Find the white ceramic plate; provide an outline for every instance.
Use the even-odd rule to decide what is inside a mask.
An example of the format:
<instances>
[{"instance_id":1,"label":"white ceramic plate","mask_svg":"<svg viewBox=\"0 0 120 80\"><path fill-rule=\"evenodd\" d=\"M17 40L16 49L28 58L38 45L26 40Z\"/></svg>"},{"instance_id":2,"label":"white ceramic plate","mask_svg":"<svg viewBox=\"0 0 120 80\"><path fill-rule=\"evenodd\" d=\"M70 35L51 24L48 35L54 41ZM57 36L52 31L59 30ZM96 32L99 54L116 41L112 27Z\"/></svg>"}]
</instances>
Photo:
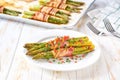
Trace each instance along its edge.
<instances>
[{"instance_id":1,"label":"white ceramic plate","mask_svg":"<svg viewBox=\"0 0 120 80\"><path fill-rule=\"evenodd\" d=\"M95 50L94 51L87 54L86 57L81 60L80 60L76 63L73 62L69 63L58 64L56 63L49 63L49 62L45 60L41 60L37 61L36 60L32 60L32 58L24 54L25 57L31 65L33 65L43 68L51 70L60 71L68 71L80 69L84 68L94 63L99 59L100 55L100 48L96 42L91 38L88 36L91 41L92 41L95 46ZM74 37L87 36L79 32L70 30L60 30L54 29L56 30L46 30L43 34L45 35L43 39L42 37L40 40L44 41L45 40L51 39L51 37L56 36L67 36L67 35L71 37ZM30 41L39 41L39 36L40 37L42 35L38 34L30 39L32 40Z\"/></svg>"},{"instance_id":2,"label":"white ceramic plate","mask_svg":"<svg viewBox=\"0 0 120 80\"><path fill-rule=\"evenodd\" d=\"M71 18L70 16L71 20L69 20L69 23L60 25L50 23L44 22L33 20L23 18L19 17L12 16L3 14L0 14L1 19L2 18L11 19L13 20L22 22L35 25L38 26L48 28L72 28L78 23L80 19L85 13L90 6L91 4L92 6L92 3L96 0L77 0L75 1L80 1L85 2L85 5L83 6L83 10L81 10L81 13L72 13Z\"/></svg>"}]
</instances>

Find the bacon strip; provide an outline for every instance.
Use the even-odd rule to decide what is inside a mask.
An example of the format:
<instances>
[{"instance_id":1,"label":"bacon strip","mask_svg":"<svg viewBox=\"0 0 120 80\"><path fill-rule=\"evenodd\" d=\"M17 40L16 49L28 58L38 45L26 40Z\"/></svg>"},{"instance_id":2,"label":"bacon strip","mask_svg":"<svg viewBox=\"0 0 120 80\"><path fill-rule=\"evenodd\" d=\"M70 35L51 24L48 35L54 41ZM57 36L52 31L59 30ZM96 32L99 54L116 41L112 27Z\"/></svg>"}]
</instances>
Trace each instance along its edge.
<instances>
[{"instance_id":1,"label":"bacon strip","mask_svg":"<svg viewBox=\"0 0 120 80\"><path fill-rule=\"evenodd\" d=\"M46 14L45 13L44 20L46 22L47 22L49 17L51 16Z\"/></svg>"},{"instance_id":2,"label":"bacon strip","mask_svg":"<svg viewBox=\"0 0 120 80\"><path fill-rule=\"evenodd\" d=\"M69 38L68 36L63 36L65 37L57 38L54 40L49 42L49 44L52 46L50 47L54 50L52 52L55 58L68 56L72 56L72 55L74 48L72 47L65 49L64 46L68 44L67 41ZM57 48L61 48L57 50L56 51ZM58 44L59 43L61 44Z\"/></svg>"},{"instance_id":3,"label":"bacon strip","mask_svg":"<svg viewBox=\"0 0 120 80\"><path fill-rule=\"evenodd\" d=\"M55 2L66 3L67 0L51 0L51 2L54 1Z\"/></svg>"},{"instance_id":4,"label":"bacon strip","mask_svg":"<svg viewBox=\"0 0 120 80\"><path fill-rule=\"evenodd\" d=\"M62 3L66 4L67 0L63 0Z\"/></svg>"},{"instance_id":5,"label":"bacon strip","mask_svg":"<svg viewBox=\"0 0 120 80\"><path fill-rule=\"evenodd\" d=\"M49 14L52 9L52 7L49 7L45 6L39 11L42 12Z\"/></svg>"},{"instance_id":6,"label":"bacon strip","mask_svg":"<svg viewBox=\"0 0 120 80\"><path fill-rule=\"evenodd\" d=\"M66 10L64 9L68 6L66 4L62 4L57 8L62 9Z\"/></svg>"},{"instance_id":7,"label":"bacon strip","mask_svg":"<svg viewBox=\"0 0 120 80\"><path fill-rule=\"evenodd\" d=\"M67 7L66 2L66 0L50 0L52 1L48 2L48 6L57 8L61 9L65 9Z\"/></svg>"},{"instance_id":8,"label":"bacon strip","mask_svg":"<svg viewBox=\"0 0 120 80\"><path fill-rule=\"evenodd\" d=\"M34 16L33 15L33 19L43 21L44 19L45 13L36 12Z\"/></svg>"},{"instance_id":9,"label":"bacon strip","mask_svg":"<svg viewBox=\"0 0 120 80\"><path fill-rule=\"evenodd\" d=\"M60 4L60 2L57 2L53 1L55 2L50 2L49 1L48 6L58 8Z\"/></svg>"},{"instance_id":10,"label":"bacon strip","mask_svg":"<svg viewBox=\"0 0 120 80\"><path fill-rule=\"evenodd\" d=\"M53 52L53 54L55 58L64 57L69 57L74 55L72 54L74 50L74 49L75 48L71 47L67 49L62 48L58 50Z\"/></svg>"},{"instance_id":11,"label":"bacon strip","mask_svg":"<svg viewBox=\"0 0 120 80\"><path fill-rule=\"evenodd\" d=\"M55 15L59 10L55 8L54 8L50 11L50 13L48 14Z\"/></svg>"},{"instance_id":12,"label":"bacon strip","mask_svg":"<svg viewBox=\"0 0 120 80\"><path fill-rule=\"evenodd\" d=\"M40 11L41 12L52 15L55 15L59 10L59 9L51 7L45 7L47 6L43 7Z\"/></svg>"},{"instance_id":13,"label":"bacon strip","mask_svg":"<svg viewBox=\"0 0 120 80\"><path fill-rule=\"evenodd\" d=\"M3 13L4 7L2 6L0 6L0 13Z\"/></svg>"}]
</instances>

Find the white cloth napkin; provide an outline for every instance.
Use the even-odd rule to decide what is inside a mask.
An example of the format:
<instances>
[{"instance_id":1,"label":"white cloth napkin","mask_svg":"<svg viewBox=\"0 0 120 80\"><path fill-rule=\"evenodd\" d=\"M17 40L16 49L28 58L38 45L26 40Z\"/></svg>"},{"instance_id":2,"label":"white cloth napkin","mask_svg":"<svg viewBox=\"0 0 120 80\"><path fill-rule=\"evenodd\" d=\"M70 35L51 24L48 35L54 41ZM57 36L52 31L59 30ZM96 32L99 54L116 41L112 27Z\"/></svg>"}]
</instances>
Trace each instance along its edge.
<instances>
[{"instance_id":1,"label":"white cloth napkin","mask_svg":"<svg viewBox=\"0 0 120 80\"><path fill-rule=\"evenodd\" d=\"M95 9L87 13L90 18L92 21L94 26L99 29L103 31L103 32L107 32L107 31L104 26L103 20L104 18L108 18L116 31L120 33L120 4L114 3L110 6L111 5L104 7L106 8L103 8Z\"/></svg>"}]
</instances>

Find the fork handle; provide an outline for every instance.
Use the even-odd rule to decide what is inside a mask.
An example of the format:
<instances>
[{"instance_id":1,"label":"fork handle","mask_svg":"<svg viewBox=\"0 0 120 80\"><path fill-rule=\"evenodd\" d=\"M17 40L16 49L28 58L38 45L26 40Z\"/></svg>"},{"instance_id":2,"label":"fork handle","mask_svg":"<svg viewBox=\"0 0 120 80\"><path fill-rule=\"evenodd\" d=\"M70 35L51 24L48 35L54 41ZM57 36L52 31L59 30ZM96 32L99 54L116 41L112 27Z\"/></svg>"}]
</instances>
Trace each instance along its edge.
<instances>
[{"instance_id":1,"label":"fork handle","mask_svg":"<svg viewBox=\"0 0 120 80\"><path fill-rule=\"evenodd\" d=\"M120 38L120 34L117 32L115 32L111 34L113 34L113 35L119 38Z\"/></svg>"}]
</instances>

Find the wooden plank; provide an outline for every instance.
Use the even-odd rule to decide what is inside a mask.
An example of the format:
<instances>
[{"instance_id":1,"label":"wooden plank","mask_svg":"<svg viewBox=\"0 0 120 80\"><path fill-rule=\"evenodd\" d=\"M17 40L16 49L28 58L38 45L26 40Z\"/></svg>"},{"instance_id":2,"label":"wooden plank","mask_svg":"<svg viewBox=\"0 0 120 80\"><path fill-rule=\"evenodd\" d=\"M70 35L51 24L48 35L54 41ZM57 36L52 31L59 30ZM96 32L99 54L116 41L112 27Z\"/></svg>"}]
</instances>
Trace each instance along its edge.
<instances>
[{"instance_id":1,"label":"wooden plank","mask_svg":"<svg viewBox=\"0 0 120 80\"><path fill-rule=\"evenodd\" d=\"M118 38L111 36L104 36L106 37L102 36L100 37L96 37L98 42L99 42L100 45L102 49L102 51L105 51L103 52L102 53L104 58L104 62L105 62L107 68L106 69L108 72L107 73L109 77L110 80L119 80L120 78L119 73L120 75L119 69L120 71L120 63L119 65L120 61L120 46L119 48L120 43Z\"/></svg>"},{"instance_id":2,"label":"wooden plank","mask_svg":"<svg viewBox=\"0 0 120 80\"><path fill-rule=\"evenodd\" d=\"M1 56L1 68L2 80L5 80L7 76L8 70L9 72L9 66L10 68L11 64L14 54L15 48L16 50L16 45L18 41L20 32L22 31L22 24L17 22L9 21L11 20L6 20L2 19L1 21L0 19L0 40L1 38L0 43L1 47L0 45L1 52L0 50Z\"/></svg>"},{"instance_id":3,"label":"wooden plank","mask_svg":"<svg viewBox=\"0 0 120 80\"><path fill-rule=\"evenodd\" d=\"M102 50L101 57L95 64L94 64L82 70L78 71L77 72L77 80L110 80L110 77L108 73L110 72L107 70L107 66L105 62L103 54L105 55L107 53L105 49L104 52ZM106 42L106 38L103 36L98 36L94 34L94 33L90 31L86 25L83 25L85 26L80 28L80 32L82 32L88 35L92 38L99 43L102 42L100 45L101 49L103 46L102 44L106 44L105 40Z\"/></svg>"},{"instance_id":4,"label":"wooden plank","mask_svg":"<svg viewBox=\"0 0 120 80\"><path fill-rule=\"evenodd\" d=\"M41 80L53 80L54 72L50 70L43 69L42 75L41 76ZM47 76L47 77L46 78L46 76Z\"/></svg>"},{"instance_id":5,"label":"wooden plank","mask_svg":"<svg viewBox=\"0 0 120 80\"><path fill-rule=\"evenodd\" d=\"M68 77L68 79L71 80L77 80L77 71L69 71L68 73L67 71Z\"/></svg>"},{"instance_id":6,"label":"wooden plank","mask_svg":"<svg viewBox=\"0 0 120 80\"><path fill-rule=\"evenodd\" d=\"M35 37L34 36L38 38L38 40L42 37L40 36L35 36L38 34L42 35L43 38L44 36L43 31L46 31L43 29L38 27L32 26L25 24L27 25L24 25L23 31L22 31L20 39L16 50L15 55L11 69L9 73L9 75L7 79L10 80L39 80L37 79L42 80L43 77L42 76L43 74L44 76L43 71L39 66L35 66L28 61L25 57L26 56L25 53L25 49L23 47L25 43L30 42L31 42L31 38Z\"/></svg>"},{"instance_id":7,"label":"wooden plank","mask_svg":"<svg viewBox=\"0 0 120 80\"><path fill-rule=\"evenodd\" d=\"M120 45L119 39L115 38L116 37L112 37L110 38L109 39L107 42L108 45L103 44L105 45L103 46L105 46L103 50L106 50L106 53L108 54L104 55L104 56L107 67L108 72L110 79L111 80L119 80L120 78L119 74L120 74L119 70L120 72L120 51L119 53L120 49L119 45ZM111 46L110 49L106 47Z\"/></svg>"}]
</instances>

